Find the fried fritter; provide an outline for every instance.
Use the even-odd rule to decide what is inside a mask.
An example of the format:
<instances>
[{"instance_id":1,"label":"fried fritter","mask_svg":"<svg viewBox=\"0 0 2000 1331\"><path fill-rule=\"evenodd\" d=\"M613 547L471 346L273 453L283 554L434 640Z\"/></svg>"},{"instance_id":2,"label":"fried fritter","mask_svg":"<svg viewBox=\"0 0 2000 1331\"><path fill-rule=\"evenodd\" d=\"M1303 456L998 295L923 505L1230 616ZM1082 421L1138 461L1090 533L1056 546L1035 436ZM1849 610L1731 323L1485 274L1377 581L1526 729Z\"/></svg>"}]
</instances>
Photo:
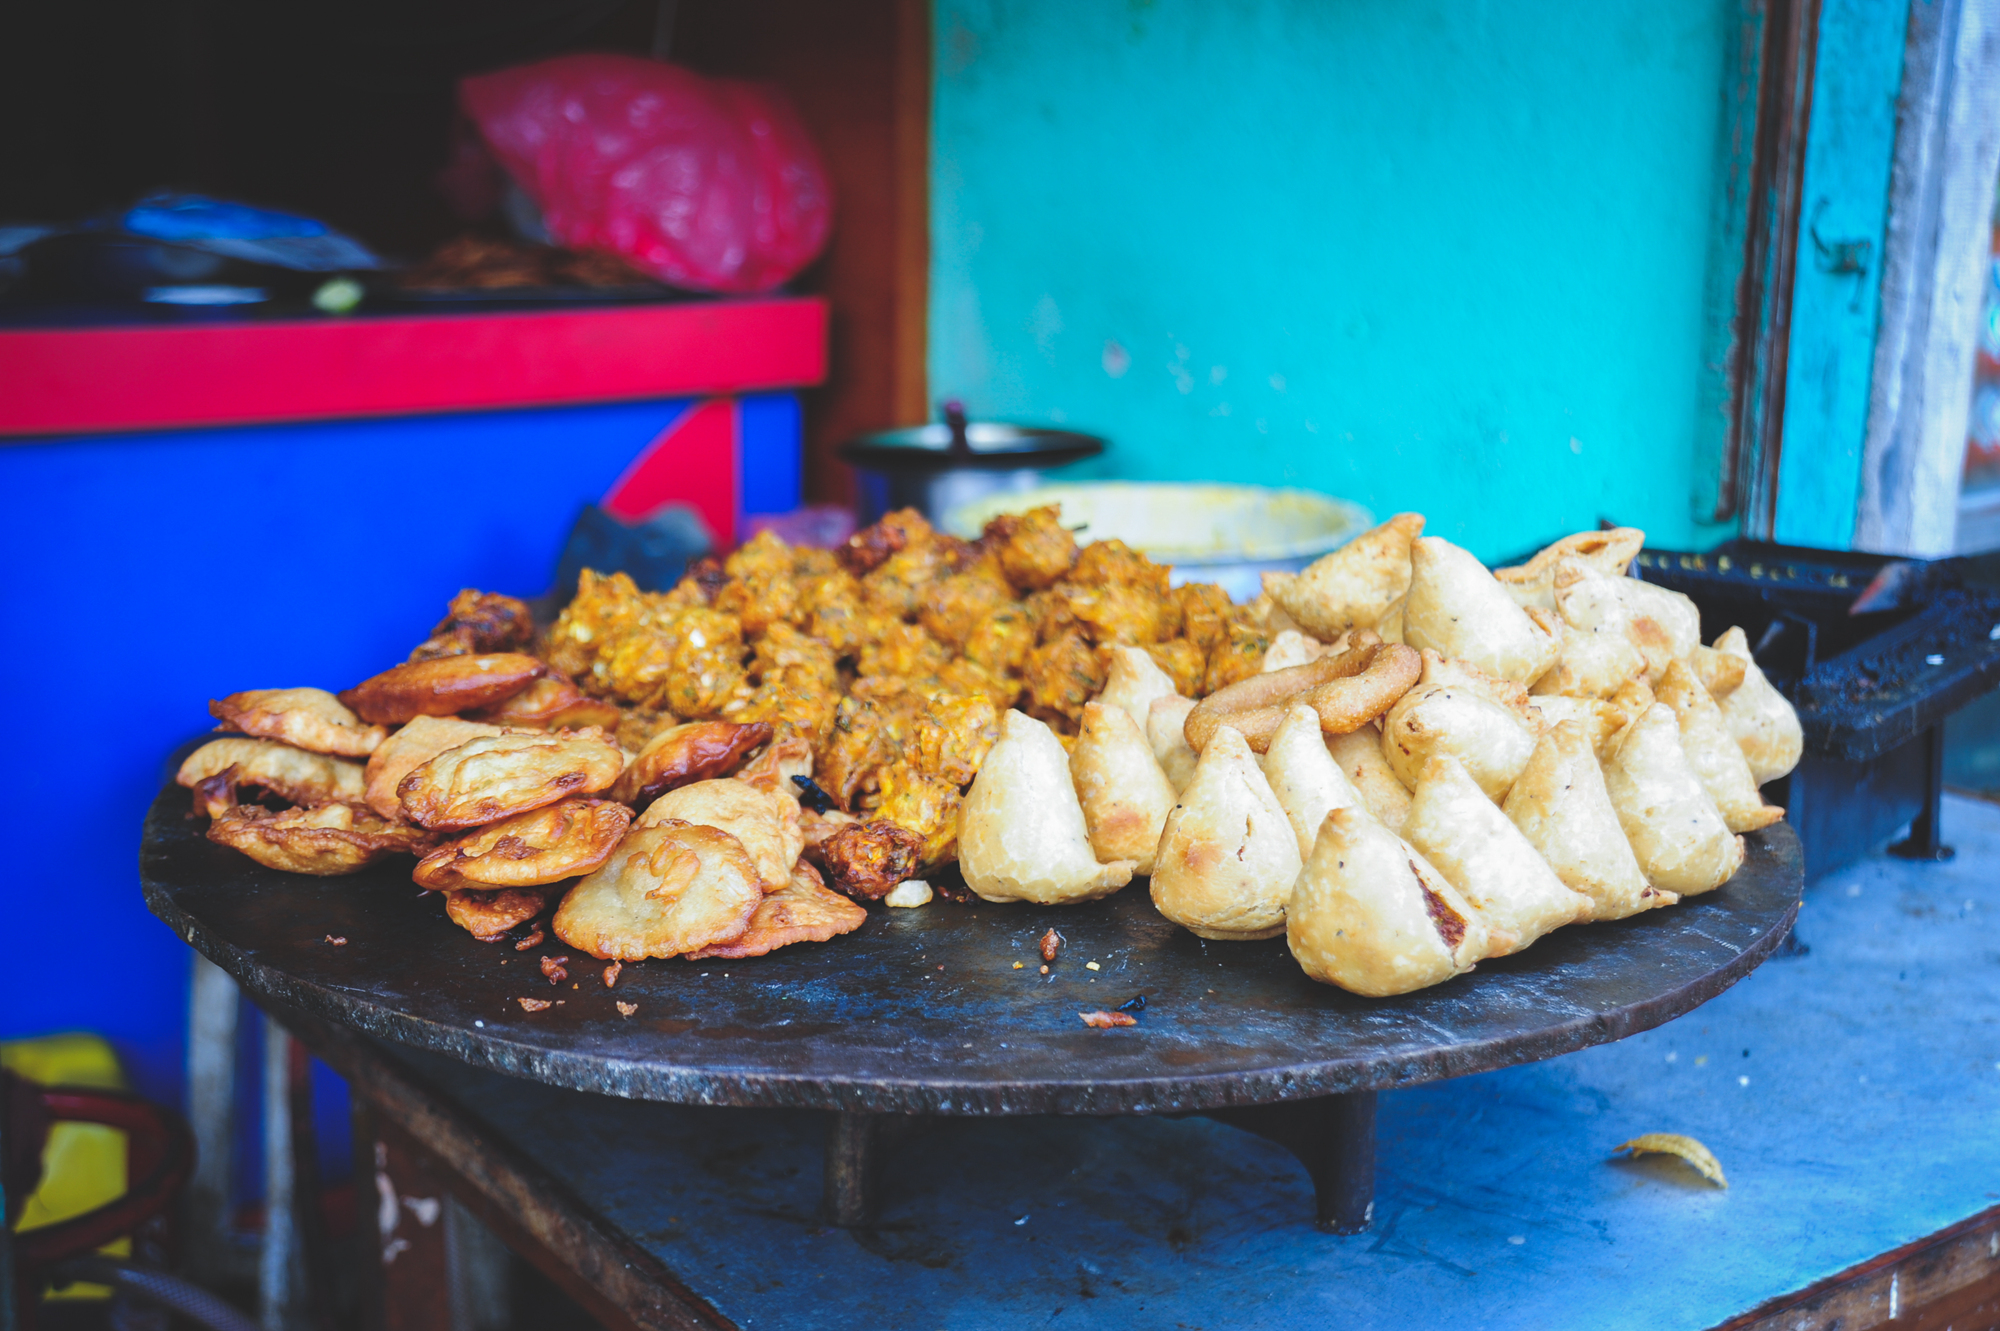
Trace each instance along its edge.
<instances>
[{"instance_id":1,"label":"fried fritter","mask_svg":"<svg viewBox=\"0 0 2000 1331\"><path fill-rule=\"evenodd\" d=\"M1209 651L1201 691L1205 695L1259 674L1271 640L1264 631L1249 623L1246 616L1232 614L1225 623L1223 636Z\"/></svg>"},{"instance_id":2,"label":"fried fritter","mask_svg":"<svg viewBox=\"0 0 2000 1331\"><path fill-rule=\"evenodd\" d=\"M408 773L439 755L472 740L502 733L501 727L482 722L467 721L456 718L418 717L394 733L371 755L366 767L364 803L380 817L396 820L403 816L397 787Z\"/></svg>"},{"instance_id":3,"label":"fried fritter","mask_svg":"<svg viewBox=\"0 0 2000 1331\"><path fill-rule=\"evenodd\" d=\"M629 576L621 571L602 576L587 567L580 572L577 591L542 641L541 653L554 668L581 681L603 682L594 669L604 648L647 622L647 600Z\"/></svg>"},{"instance_id":4,"label":"fried fritter","mask_svg":"<svg viewBox=\"0 0 2000 1331\"><path fill-rule=\"evenodd\" d=\"M494 706L471 713L470 719L512 728L554 729L593 726L616 728L624 720L624 714L614 704L588 696L568 676L552 672L530 684L526 689Z\"/></svg>"},{"instance_id":5,"label":"fried fritter","mask_svg":"<svg viewBox=\"0 0 2000 1331\"><path fill-rule=\"evenodd\" d=\"M578 731L514 732L473 739L418 766L400 781L396 790L405 816L426 828L449 831L471 828L554 803L567 797L593 794L611 787L624 768L624 754L596 727Z\"/></svg>"},{"instance_id":6,"label":"fried fritter","mask_svg":"<svg viewBox=\"0 0 2000 1331\"><path fill-rule=\"evenodd\" d=\"M878 780L878 800L874 812L877 818L887 820L919 835L922 839L918 873L948 862L956 857L959 809L962 799L958 785L921 770L906 761L883 767Z\"/></svg>"},{"instance_id":7,"label":"fried fritter","mask_svg":"<svg viewBox=\"0 0 2000 1331\"><path fill-rule=\"evenodd\" d=\"M479 942L500 942L508 931L533 919L543 911L558 889L552 886L506 888L495 890L466 889L447 892L445 905L448 919L469 931Z\"/></svg>"},{"instance_id":8,"label":"fried fritter","mask_svg":"<svg viewBox=\"0 0 2000 1331\"><path fill-rule=\"evenodd\" d=\"M457 655L525 651L535 639L530 607L516 598L464 588L449 603L447 616L432 630L431 637L412 652L410 661L415 662Z\"/></svg>"},{"instance_id":9,"label":"fried fritter","mask_svg":"<svg viewBox=\"0 0 2000 1331\"><path fill-rule=\"evenodd\" d=\"M548 666L533 657L516 653L498 653L442 657L400 665L362 682L338 697L367 722L397 726L420 716L443 716L489 707L524 690L531 682L547 673Z\"/></svg>"},{"instance_id":10,"label":"fried fritter","mask_svg":"<svg viewBox=\"0 0 2000 1331\"><path fill-rule=\"evenodd\" d=\"M832 832L819 846L819 855L833 884L850 895L868 899L880 899L899 883L915 874L922 859L924 837L891 821L876 819L863 822L848 822Z\"/></svg>"},{"instance_id":11,"label":"fried fritter","mask_svg":"<svg viewBox=\"0 0 2000 1331\"><path fill-rule=\"evenodd\" d=\"M751 857L757 875L766 890L774 891L784 885L804 846L797 800L781 792L768 792L734 779L713 779L681 786L664 794L634 822L635 830L675 821L716 828L730 834Z\"/></svg>"},{"instance_id":12,"label":"fried fritter","mask_svg":"<svg viewBox=\"0 0 2000 1331\"><path fill-rule=\"evenodd\" d=\"M331 693L314 687L243 691L209 704L211 714L223 723L223 727L257 737L280 741L312 752L351 757L367 757L389 733L382 725L366 725Z\"/></svg>"},{"instance_id":13,"label":"fried fritter","mask_svg":"<svg viewBox=\"0 0 2000 1331\"><path fill-rule=\"evenodd\" d=\"M1059 506L1043 506L1021 514L1001 514L985 524L981 544L994 552L1009 583L1024 592L1046 588L1068 573L1077 561L1078 551L1073 535L1061 525Z\"/></svg>"},{"instance_id":14,"label":"fried fritter","mask_svg":"<svg viewBox=\"0 0 2000 1331\"><path fill-rule=\"evenodd\" d=\"M1073 629L1033 649L1025 674L1028 712L1068 734L1075 734L1082 709L1103 687L1109 670L1083 632Z\"/></svg>"},{"instance_id":15,"label":"fried fritter","mask_svg":"<svg viewBox=\"0 0 2000 1331\"><path fill-rule=\"evenodd\" d=\"M1221 587L1211 584L1187 583L1173 590L1173 594L1181 608L1183 620L1182 635L1199 650L1205 660L1214 647L1226 639L1234 607L1227 593Z\"/></svg>"},{"instance_id":16,"label":"fried fritter","mask_svg":"<svg viewBox=\"0 0 2000 1331\"><path fill-rule=\"evenodd\" d=\"M926 539L933 533L930 524L915 509L903 509L889 513L877 522L854 533L837 553L841 563L857 577L869 574L913 541Z\"/></svg>"},{"instance_id":17,"label":"fried fritter","mask_svg":"<svg viewBox=\"0 0 2000 1331\"><path fill-rule=\"evenodd\" d=\"M672 713L637 707L620 708L620 718L616 726L614 737L619 746L628 753L636 754L654 737L678 722Z\"/></svg>"},{"instance_id":18,"label":"fried fritter","mask_svg":"<svg viewBox=\"0 0 2000 1331\"><path fill-rule=\"evenodd\" d=\"M985 695L941 694L933 697L918 720L914 738L914 756L918 769L961 788L974 780L980 765L999 737L1001 717L1005 704Z\"/></svg>"},{"instance_id":19,"label":"fried fritter","mask_svg":"<svg viewBox=\"0 0 2000 1331\"><path fill-rule=\"evenodd\" d=\"M798 788L791 779L795 776L810 778L813 772L813 753L811 743L802 737L774 739L756 758L735 773L733 777L769 794L782 793L794 799L798 797Z\"/></svg>"},{"instance_id":20,"label":"fried fritter","mask_svg":"<svg viewBox=\"0 0 2000 1331\"><path fill-rule=\"evenodd\" d=\"M874 698L850 695L839 704L830 736L817 752L816 771L820 785L846 809L856 809L860 796L872 786L876 771L895 757L892 732L883 705Z\"/></svg>"},{"instance_id":21,"label":"fried fritter","mask_svg":"<svg viewBox=\"0 0 2000 1331\"><path fill-rule=\"evenodd\" d=\"M213 820L206 834L210 840L237 850L270 869L319 876L337 876L355 873L392 854L422 854L433 840L415 829L381 820L368 811L346 803L332 803L313 808L292 808L277 813L254 805L230 807Z\"/></svg>"},{"instance_id":22,"label":"fried fritter","mask_svg":"<svg viewBox=\"0 0 2000 1331\"><path fill-rule=\"evenodd\" d=\"M727 775L734 770L748 753L771 738L773 728L762 722L741 725L727 721L700 721L674 726L655 737L627 766L612 790L612 797L635 807L643 807L669 790L696 781Z\"/></svg>"},{"instance_id":23,"label":"fried fritter","mask_svg":"<svg viewBox=\"0 0 2000 1331\"><path fill-rule=\"evenodd\" d=\"M1178 696L1191 697L1201 693L1207 669L1207 655L1189 638L1177 638L1166 642L1148 644L1145 649L1154 662L1173 680Z\"/></svg>"},{"instance_id":24,"label":"fried fritter","mask_svg":"<svg viewBox=\"0 0 2000 1331\"><path fill-rule=\"evenodd\" d=\"M796 622L805 616L790 547L770 531L764 531L729 555L722 568L729 579L715 593L713 604L715 610L737 616L744 634L752 637L779 623Z\"/></svg>"},{"instance_id":25,"label":"fried fritter","mask_svg":"<svg viewBox=\"0 0 2000 1331\"><path fill-rule=\"evenodd\" d=\"M962 647L965 659L978 664L996 676L1016 676L1024 667L1036 641L1036 626L1025 607L1011 603L997 609L974 626Z\"/></svg>"},{"instance_id":26,"label":"fried fritter","mask_svg":"<svg viewBox=\"0 0 2000 1331\"><path fill-rule=\"evenodd\" d=\"M687 953L742 937L764 894L753 861L735 837L715 828L671 820L631 831L604 865L571 888L556 911L552 927L562 942L601 960L632 961Z\"/></svg>"},{"instance_id":27,"label":"fried fritter","mask_svg":"<svg viewBox=\"0 0 2000 1331\"><path fill-rule=\"evenodd\" d=\"M803 861L796 865L786 887L765 896L756 908L744 933L736 940L685 954L689 960L714 958L737 959L759 956L796 942L820 942L857 929L867 921L867 911L848 898L828 889L817 870Z\"/></svg>"},{"instance_id":28,"label":"fried fritter","mask_svg":"<svg viewBox=\"0 0 2000 1331\"><path fill-rule=\"evenodd\" d=\"M423 858L412 874L418 885L434 890L521 887L549 884L590 872L603 863L625 833L633 816L626 806L609 800L572 799L492 823L438 847Z\"/></svg>"},{"instance_id":29,"label":"fried fritter","mask_svg":"<svg viewBox=\"0 0 2000 1331\"><path fill-rule=\"evenodd\" d=\"M736 617L705 607L689 607L656 627L631 633L616 643L602 662L605 681L615 696L655 707L664 707L683 717L701 718L717 714L744 680L742 629Z\"/></svg>"},{"instance_id":30,"label":"fried fritter","mask_svg":"<svg viewBox=\"0 0 2000 1331\"><path fill-rule=\"evenodd\" d=\"M361 763L304 750L266 739L224 738L211 741L190 754L177 773L176 782L188 788L235 767L238 785L258 787L294 804L310 807L334 803L362 803L365 771Z\"/></svg>"},{"instance_id":31,"label":"fried fritter","mask_svg":"<svg viewBox=\"0 0 2000 1331\"><path fill-rule=\"evenodd\" d=\"M981 622L1005 606L1011 606L1016 597L995 556L989 553L979 558L963 571L948 575L919 590L919 620L932 636L951 649L963 649Z\"/></svg>"},{"instance_id":32,"label":"fried fritter","mask_svg":"<svg viewBox=\"0 0 2000 1331\"><path fill-rule=\"evenodd\" d=\"M933 674L950 660L950 653L920 625L885 619L859 651L858 670L863 676L921 677Z\"/></svg>"},{"instance_id":33,"label":"fried fritter","mask_svg":"<svg viewBox=\"0 0 2000 1331\"><path fill-rule=\"evenodd\" d=\"M803 739L810 745L823 744L832 731L839 697L835 687L803 688L779 680L759 686L747 696L731 702L724 709L725 719L746 724L756 722L768 723L775 735Z\"/></svg>"}]
</instances>

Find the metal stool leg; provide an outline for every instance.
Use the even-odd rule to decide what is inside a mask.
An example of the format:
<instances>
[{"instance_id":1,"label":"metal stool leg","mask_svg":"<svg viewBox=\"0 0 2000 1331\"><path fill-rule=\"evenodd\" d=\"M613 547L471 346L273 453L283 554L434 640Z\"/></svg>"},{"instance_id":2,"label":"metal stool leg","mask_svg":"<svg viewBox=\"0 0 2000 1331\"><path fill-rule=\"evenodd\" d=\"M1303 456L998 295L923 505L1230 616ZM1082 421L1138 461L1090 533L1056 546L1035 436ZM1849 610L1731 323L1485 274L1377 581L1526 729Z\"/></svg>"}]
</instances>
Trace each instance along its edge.
<instances>
[{"instance_id":1,"label":"metal stool leg","mask_svg":"<svg viewBox=\"0 0 2000 1331\"><path fill-rule=\"evenodd\" d=\"M1315 1186L1316 1226L1327 1232L1346 1235L1364 1233L1372 1223L1374 1197L1376 1092L1366 1091L1238 1109L1211 1111L1208 1116L1272 1140L1292 1151L1305 1167Z\"/></svg>"},{"instance_id":2,"label":"metal stool leg","mask_svg":"<svg viewBox=\"0 0 2000 1331\"><path fill-rule=\"evenodd\" d=\"M1926 731L1924 737L1926 772L1924 804L1911 823L1909 837L1888 847L1888 852L1897 857L1915 861L1946 862L1955 858L1955 848L1941 843L1941 802L1943 787L1944 725L1940 722Z\"/></svg>"}]
</instances>

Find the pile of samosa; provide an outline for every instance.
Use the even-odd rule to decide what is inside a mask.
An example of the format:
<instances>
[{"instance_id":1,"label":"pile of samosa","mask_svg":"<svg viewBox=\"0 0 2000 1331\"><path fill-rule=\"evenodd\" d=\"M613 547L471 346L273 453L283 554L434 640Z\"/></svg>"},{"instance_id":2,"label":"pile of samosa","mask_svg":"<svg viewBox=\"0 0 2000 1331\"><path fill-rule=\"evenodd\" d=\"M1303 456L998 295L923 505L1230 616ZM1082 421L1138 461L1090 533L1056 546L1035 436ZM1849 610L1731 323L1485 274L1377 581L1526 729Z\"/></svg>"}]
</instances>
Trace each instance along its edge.
<instances>
[{"instance_id":1,"label":"pile of samosa","mask_svg":"<svg viewBox=\"0 0 2000 1331\"><path fill-rule=\"evenodd\" d=\"M1423 532L1422 516L1402 513L1296 575L1267 575L1265 594L1279 630L1259 676L1195 702L1139 648L1113 648L1109 678L1070 746L1043 723L1012 710L967 796L960 818L960 864L968 885L984 899L1066 903L1101 897L1144 875L1161 913L1206 939L1258 939L1282 935L1309 976L1360 994L1382 997L1432 986L1571 923L1622 918L1721 887L1744 862L1743 834L1780 819L1758 788L1792 770L1803 748L1797 715L1762 675L1737 627L1704 646L1697 609L1686 596L1626 576L1644 533L1626 528L1568 536L1517 567L1489 570L1467 551Z\"/></svg>"}]
</instances>

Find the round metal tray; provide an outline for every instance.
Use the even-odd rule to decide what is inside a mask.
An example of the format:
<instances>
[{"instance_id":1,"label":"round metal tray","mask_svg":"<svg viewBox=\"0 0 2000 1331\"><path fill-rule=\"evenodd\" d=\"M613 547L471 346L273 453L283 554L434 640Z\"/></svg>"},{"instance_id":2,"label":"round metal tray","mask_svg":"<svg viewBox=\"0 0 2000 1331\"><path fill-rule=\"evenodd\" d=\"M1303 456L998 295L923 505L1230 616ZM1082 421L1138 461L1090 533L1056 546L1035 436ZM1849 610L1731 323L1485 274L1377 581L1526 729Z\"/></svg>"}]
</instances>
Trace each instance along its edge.
<instances>
[{"instance_id":1,"label":"round metal tray","mask_svg":"<svg viewBox=\"0 0 2000 1331\"><path fill-rule=\"evenodd\" d=\"M205 839L185 791L169 783L148 814L141 852L142 881L150 909L253 994L385 1038L556 1085L635 1098L693 1103L929 1114L1113 1114L1199 1111L1386 1088L1546 1058L1650 1028L1694 1008L1749 973L1787 934L1804 884L1798 839L1784 823L1752 836L1744 868L1720 891L1622 922L1570 927L1449 983L1397 999L1368 1000L1307 980L1279 939L1253 943L1204 943L1156 914L1141 882L1101 902L1065 908L937 902L915 911L875 908L859 932L745 961L658 961L626 966L612 991L603 985L600 965L553 938L530 952L476 941L444 918L442 900L411 883L407 861L352 877L319 879L272 871ZM1077 1013L1112 1008L1142 994L1148 1001L1134 1028L1088 1029ZM1053 925L1067 940L1047 977L1034 944ZM538 966L541 955L569 955L568 980L552 986ZM519 997L549 1000L546 1010L525 1012Z\"/></svg>"}]
</instances>

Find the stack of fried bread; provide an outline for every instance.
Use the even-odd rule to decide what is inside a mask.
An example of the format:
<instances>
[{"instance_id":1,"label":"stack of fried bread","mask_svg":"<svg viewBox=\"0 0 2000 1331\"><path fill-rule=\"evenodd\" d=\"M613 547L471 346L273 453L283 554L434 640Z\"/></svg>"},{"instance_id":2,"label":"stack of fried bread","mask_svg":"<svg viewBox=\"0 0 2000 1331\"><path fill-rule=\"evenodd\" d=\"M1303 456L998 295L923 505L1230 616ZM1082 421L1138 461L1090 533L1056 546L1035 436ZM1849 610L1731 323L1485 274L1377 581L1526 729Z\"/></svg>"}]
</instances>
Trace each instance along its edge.
<instances>
[{"instance_id":1,"label":"stack of fried bread","mask_svg":"<svg viewBox=\"0 0 2000 1331\"><path fill-rule=\"evenodd\" d=\"M545 914L564 943L607 960L756 954L857 929L871 901L956 860L970 889L987 900L1081 901L1147 876L1161 913L1210 939L1286 936L1308 974L1365 994L1394 994L1437 982L1575 920L1618 918L1721 885L1742 861L1740 834L1781 817L1757 791L1799 758L1797 718L1758 670L1738 629L1703 647L1692 602L1623 575L1643 536L1629 529L1567 537L1519 568L1492 571L1402 514L1241 607L1212 585L1168 586L1168 570L1113 540L1078 548L1053 508L994 520L978 542L943 536L910 511L891 515L834 552L791 548L767 533L660 594L587 571L561 617L539 634L523 602L468 589L410 659L339 695L307 688L246 691L210 705L225 731L181 767L214 839L276 869L323 875L353 873L389 855L417 855L415 875L473 935L491 941Z\"/></svg>"}]
</instances>

